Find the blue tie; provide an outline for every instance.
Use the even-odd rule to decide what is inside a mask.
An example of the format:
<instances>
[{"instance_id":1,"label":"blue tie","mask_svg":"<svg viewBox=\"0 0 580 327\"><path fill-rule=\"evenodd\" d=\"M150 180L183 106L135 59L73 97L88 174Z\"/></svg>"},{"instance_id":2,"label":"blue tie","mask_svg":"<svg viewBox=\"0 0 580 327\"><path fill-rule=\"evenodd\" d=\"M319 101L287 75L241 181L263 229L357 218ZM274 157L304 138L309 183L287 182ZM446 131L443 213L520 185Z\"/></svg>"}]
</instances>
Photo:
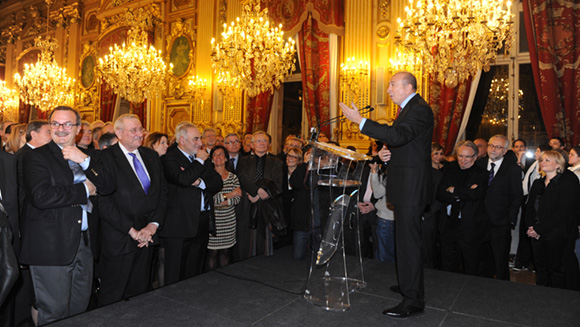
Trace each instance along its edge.
<instances>
[{"instance_id":1,"label":"blue tie","mask_svg":"<svg viewBox=\"0 0 580 327\"><path fill-rule=\"evenodd\" d=\"M495 163L491 163L491 170L489 171L488 186L490 185L494 177L495 172L494 171Z\"/></svg>"},{"instance_id":2,"label":"blue tie","mask_svg":"<svg viewBox=\"0 0 580 327\"><path fill-rule=\"evenodd\" d=\"M146 194L148 194L148 193L150 186L150 181L148 176L143 166L134 153L129 153L133 158L133 163L138 177Z\"/></svg>"},{"instance_id":3,"label":"blue tie","mask_svg":"<svg viewBox=\"0 0 580 327\"><path fill-rule=\"evenodd\" d=\"M73 173L74 178L73 183L76 184L82 183L86 180L86 176L79 164L78 164L71 160L67 160L68 164L71 169ZM83 212L81 228L84 231L88 229L88 222L86 212L91 213L93 206L90 200L87 200L87 205L81 205L81 207L85 212Z\"/></svg>"}]
</instances>

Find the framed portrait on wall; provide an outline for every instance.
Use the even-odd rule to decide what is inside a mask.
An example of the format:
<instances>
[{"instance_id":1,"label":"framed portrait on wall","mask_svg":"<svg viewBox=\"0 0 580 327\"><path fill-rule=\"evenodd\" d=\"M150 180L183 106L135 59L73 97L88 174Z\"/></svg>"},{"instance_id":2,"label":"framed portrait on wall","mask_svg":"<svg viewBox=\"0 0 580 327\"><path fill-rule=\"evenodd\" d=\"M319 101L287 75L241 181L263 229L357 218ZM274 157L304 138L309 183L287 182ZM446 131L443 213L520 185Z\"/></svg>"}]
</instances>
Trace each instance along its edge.
<instances>
[{"instance_id":1,"label":"framed portrait on wall","mask_svg":"<svg viewBox=\"0 0 580 327\"><path fill-rule=\"evenodd\" d=\"M83 88L87 89L91 87L95 81L96 78L95 73L96 59L94 55L86 55L83 59L81 65L81 84Z\"/></svg>"},{"instance_id":2,"label":"framed portrait on wall","mask_svg":"<svg viewBox=\"0 0 580 327\"><path fill-rule=\"evenodd\" d=\"M177 77L182 77L186 75L189 71L191 64L193 60L193 54L192 43L189 37L181 35L174 38L170 50L170 62L173 66L172 74Z\"/></svg>"}]
</instances>

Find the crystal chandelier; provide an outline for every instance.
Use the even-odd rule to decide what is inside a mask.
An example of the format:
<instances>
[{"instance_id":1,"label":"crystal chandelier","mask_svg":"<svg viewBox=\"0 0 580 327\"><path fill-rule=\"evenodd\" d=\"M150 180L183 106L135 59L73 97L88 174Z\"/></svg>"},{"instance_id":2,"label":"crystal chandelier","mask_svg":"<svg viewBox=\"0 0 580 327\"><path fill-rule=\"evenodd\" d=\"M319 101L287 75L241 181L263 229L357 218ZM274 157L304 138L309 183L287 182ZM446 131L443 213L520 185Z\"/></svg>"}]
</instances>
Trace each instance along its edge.
<instances>
[{"instance_id":1,"label":"crystal chandelier","mask_svg":"<svg viewBox=\"0 0 580 327\"><path fill-rule=\"evenodd\" d=\"M283 37L282 24L277 27L271 27L267 15L268 9L261 10L259 1L253 0L244 6L242 17L236 19L236 23L232 22L229 26L224 23L224 30L221 34L222 40L216 44L216 40L212 38L212 64L215 72L226 71L239 82L239 87L245 90L249 97L253 97L262 92L269 91L273 92L295 68L295 42L290 37L286 43Z\"/></svg>"},{"instance_id":2,"label":"crystal chandelier","mask_svg":"<svg viewBox=\"0 0 580 327\"><path fill-rule=\"evenodd\" d=\"M5 81L0 81L0 113L4 114L4 115L13 113L18 106L18 92L15 90L6 87ZM3 117L6 118L6 116Z\"/></svg>"},{"instance_id":3,"label":"crystal chandelier","mask_svg":"<svg viewBox=\"0 0 580 327\"><path fill-rule=\"evenodd\" d=\"M489 71L490 65L496 58L498 52L505 44L505 53L508 53L511 43L511 29L512 23L511 2L503 0L418 0L413 7L413 0L409 0L411 7L405 7L407 18L403 21L399 18L399 29L395 38L398 43L420 54L427 72L434 75L440 83L450 87L454 87L482 69Z\"/></svg>"},{"instance_id":4,"label":"crystal chandelier","mask_svg":"<svg viewBox=\"0 0 580 327\"><path fill-rule=\"evenodd\" d=\"M357 64L354 57L347 59L346 63L341 63L341 70L340 75L341 87L346 91L353 95L355 99L359 99L361 83L366 80L369 73L369 66L367 62L359 61Z\"/></svg>"},{"instance_id":5,"label":"crystal chandelier","mask_svg":"<svg viewBox=\"0 0 580 327\"><path fill-rule=\"evenodd\" d=\"M146 19L130 24L131 28L127 34L127 40L128 46L124 43L120 47L116 44L109 49L110 53L103 58L99 58L97 69L104 81L112 88L114 93L133 103L141 103L146 99L161 94L166 86L166 77L167 67L162 57L161 51L156 50L154 46L148 44L148 34L145 30L146 26Z\"/></svg>"},{"instance_id":6,"label":"crystal chandelier","mask_svg":"<svg viewBox=\"0 0 580 327\"><path fill-rule=\"evenodd\" d=\"M217 84L218 90L223 94L224 98L228 98L232 96L236 89L236 84L237 86L238 82L236 78L232 77L230 73L226 71L219 71L218 73L217 80Z\"/></svg>"},{"instance_id":7,"label":"crystal chandelier","mask_svg":"<svg viewBox=\"0 0 580 327\"><path fill-rule=\"evenodd\" d=\"M188 83L192 91L192 96L196 99L202 99L203 102L203 99L204 95L207 88L207 79L203 79L196 75L189 78L189 82Z\"/></svg>"},{"instance_id":8,"label":"crystal chandelier","mask_svg":"<svg viewBox=\"0 0 580 327\"><path fill-rule=\"evenodd\" d=\"M67 104L71 104L74 98L73 87L75 80L66 76L66 69L59 66L55 61L53 56L54 50L58 48L57 41L48 37L44 39L40 36L35 39L35 44L41 51L39 60L35 63L30 65L25 64L23 75L16 73L14 76L14 81L20 95L20 99L26 104L33 105L43 111L48 111L59 105ZM47 12L47 35L48 33L50 12ZM46 0L49 9L52 2L51 0Z\"/></svg>"}]
</instances>

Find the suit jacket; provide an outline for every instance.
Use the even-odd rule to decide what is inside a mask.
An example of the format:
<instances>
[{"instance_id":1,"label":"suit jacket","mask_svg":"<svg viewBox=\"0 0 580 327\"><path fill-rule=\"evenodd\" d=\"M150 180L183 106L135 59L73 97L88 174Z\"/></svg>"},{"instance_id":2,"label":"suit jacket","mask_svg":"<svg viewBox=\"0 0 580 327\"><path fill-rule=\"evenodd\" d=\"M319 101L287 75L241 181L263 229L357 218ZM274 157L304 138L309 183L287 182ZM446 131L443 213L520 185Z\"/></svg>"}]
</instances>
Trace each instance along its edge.
<instances>
[{"instance_id":1,"label":"suit jacket","mask_svg":"<svg viewBox=\"0 0 580 327\"><path fill-rule=\"evenodd\" d=\"M162 227L165 216L167 201L167 185L163 172L161 161L157 152L141 146L138 150L150 178L151 183L148 194L145 193L138 178L118 143L100 152L103 168L102 173L106 175L108 179L107 188L100 193L99 210L101 221L101 230L102 250L103 254L114 255L126 254L138 250L137 242L130 237L129 232L132 227L139 230L146 226L151 222L157 222Z\"/></svg>"},{"instance_id":2,"label":"suit jacket","mask_svg":"<svg viewBox=\"0 0 580 327\"><path fill-rule=\"evenodd\" d=\"M253 196L257 194L258 187L255 183L254 180L256 172L257 158L255 155L241 157L238 166L238 177L240 181L241 188L246 192ZM280 192L282 190L283 168L283 163L277 158L267 153L266 155L263 178L273 181Z\"/></svg>"},{"instance_id":3,"label":"suit jacket","mask_svg":"<svg viewBox=\"0 0 580 327\"><path fill-rule=\"evenodd\" d=\"M476 243L484 241L488 230L484 207L484 202L487 186L488 174L486 170L474 164L472 167L462 170L456 162L454 162L444 169L443 176L437 190L437 199L443 203L442 217L440 224L443 229L452 224L461 223L461 228L463 240L468 243ZM448 217L446 207L452 204L451 215ZM454 192L450 193L445 190L450 186L454 186ZM472 189L473 184L478 186ZM459 220L458 213L462 216Z\"/></svg>"},{"instance_id":4,"label":"suit jacket","mask_svg":"<svg viewBox=\"0 0 580 327\"><path fill-rule=\"evenodd\" d=\"M566 169L563 173L559 174L551 180L547 187L545 185L545 177L539 179L534 182L529 194L529 198L526 208L526 227L533 226L535 231L541 236L548 234L557 230L563 231L572 239L576 239L578 236L579 217L580 219L579 211L580 185L577 178L574 173Z\"/></svg>"},{"instance_id":5,"label":"suit jacket","mask_svg":"<svg viewBox=\"0 0 580 327\"><path fill-rule=\"evenodd\" d=\"M80 205L88 203L85 186L81 183L74 184L74 175L67 162L63 157L62 151L58 145L51 141L47 144L32 151L27 152L22 158L24 182L26 196L21 214L21 229L22 245L20 258L22 263L32 265L46 265L61 266L68 265L75 258L81 235L82 209ZM97 165L97 161L92 158L90 166L85 172L90 180L99 188L105 180L87 172Z\"/></svg>"},{"instance_id":6,"label":"suit jacket","mask_svg":"<svg viewBox=\"0 0 580 327\"><path fill-rule=\"evenodd\" d=\"M164 172L168 185L168 204L165 222L163 227L160 232L160 237L192 238L197 236L200 222L199 219L201 208L201 203L202 189L191 185L200 177L206 185L205 193L206 199L210 205L210 211L214 210L213 196L221 190L223 186L223 182L220 175L216 171L210 159L205 160L203 165L195 160L192 162L180 151L177 149L168 153L162 157Z\"/></svg>"},{"instance_id":7,"label":"suit jacket","mask_svg":"<svg viewBox=\"0 0 580 327\"><path fill-rule=\"evenodd\" d=\"M393 155L387 165L388 182L386 189L386 195L390 202L396 205L424 206L431 203L434 194L431 173L431 162L430 158L434 119L432 109L417 93L407 104L392 125L382 124L367 119L361 132L366 135L384 142L388 147Z\"/></svg>"},{"instance_id":8,"label":"suit jacket","mask_svg":"<svg viewBox=\"0 0 580 327\"><path fill-rule=\"evenodd\" d=\"M22 158L24 155L26 153L33 150L27 143L17 151L14 155L16 159L17 171L18 188L19 196L18 194L20 210L22 209L26 193L24 189L24 184L22 162Z\"/></svg>"},{"instance_id":9,"label":"suit jacket","mask_svg":"<svg viewBox=\"0 0 580 327\"><path fill-rule=\"evenodd\" d=\"M495 173L494 177L488 187L485 199L485 211L493 226L504 226L510 224L515 226L517 219L521 203L523 202L522 171L515 161L505 157L500 167ZM476 161L479 166L487 170L488 158L483 158Z\"/></svg>"},{"instance_id":10,"label":"suit jacket","mask_svg":"<svg viewBox=\"0 0 580 327\"><path fill-rule=\"evenodd\" d=\"M16 169L17 171L17 165L15 156L0 150L0 189L2 196L2 204L7 212L13 238L12 242L15 254L18 256L20 251L20 234L19 211L17 176Z\"/></svg>"}]
</instances>

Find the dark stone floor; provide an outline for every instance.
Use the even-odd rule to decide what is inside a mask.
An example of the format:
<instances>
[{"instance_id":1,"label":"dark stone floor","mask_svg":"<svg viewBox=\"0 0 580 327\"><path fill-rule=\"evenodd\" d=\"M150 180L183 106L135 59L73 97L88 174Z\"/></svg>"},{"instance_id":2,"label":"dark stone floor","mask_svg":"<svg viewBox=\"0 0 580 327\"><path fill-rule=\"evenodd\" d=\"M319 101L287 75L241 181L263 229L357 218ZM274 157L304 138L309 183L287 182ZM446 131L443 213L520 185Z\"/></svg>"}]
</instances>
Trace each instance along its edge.
<instances>
[{"instance_id":1,"label":"dark stone floor","mask_svg":"<svg viewBox=\"0 0 580 327\"><path fill-rule=\"evenodd\" d=\"M327 311L306 301L302 296L308 275L307 263L294 261L291 257L291 248L287 247L277 251L272 257L259 256L143 295L58 322L50 326L125 326L337 326L554 326L580 326L580 293L512 282L500 281L425 269L426 315L400 320L386 317L380 314L384 308L396 305L402 299L399 295L389 291L389 287L396 283L395 265L366 259L363 266L367 287L350 295L351 309L345 312ZM357 268L351 265L349 269Z\"/></svg>"}]
</instances>

